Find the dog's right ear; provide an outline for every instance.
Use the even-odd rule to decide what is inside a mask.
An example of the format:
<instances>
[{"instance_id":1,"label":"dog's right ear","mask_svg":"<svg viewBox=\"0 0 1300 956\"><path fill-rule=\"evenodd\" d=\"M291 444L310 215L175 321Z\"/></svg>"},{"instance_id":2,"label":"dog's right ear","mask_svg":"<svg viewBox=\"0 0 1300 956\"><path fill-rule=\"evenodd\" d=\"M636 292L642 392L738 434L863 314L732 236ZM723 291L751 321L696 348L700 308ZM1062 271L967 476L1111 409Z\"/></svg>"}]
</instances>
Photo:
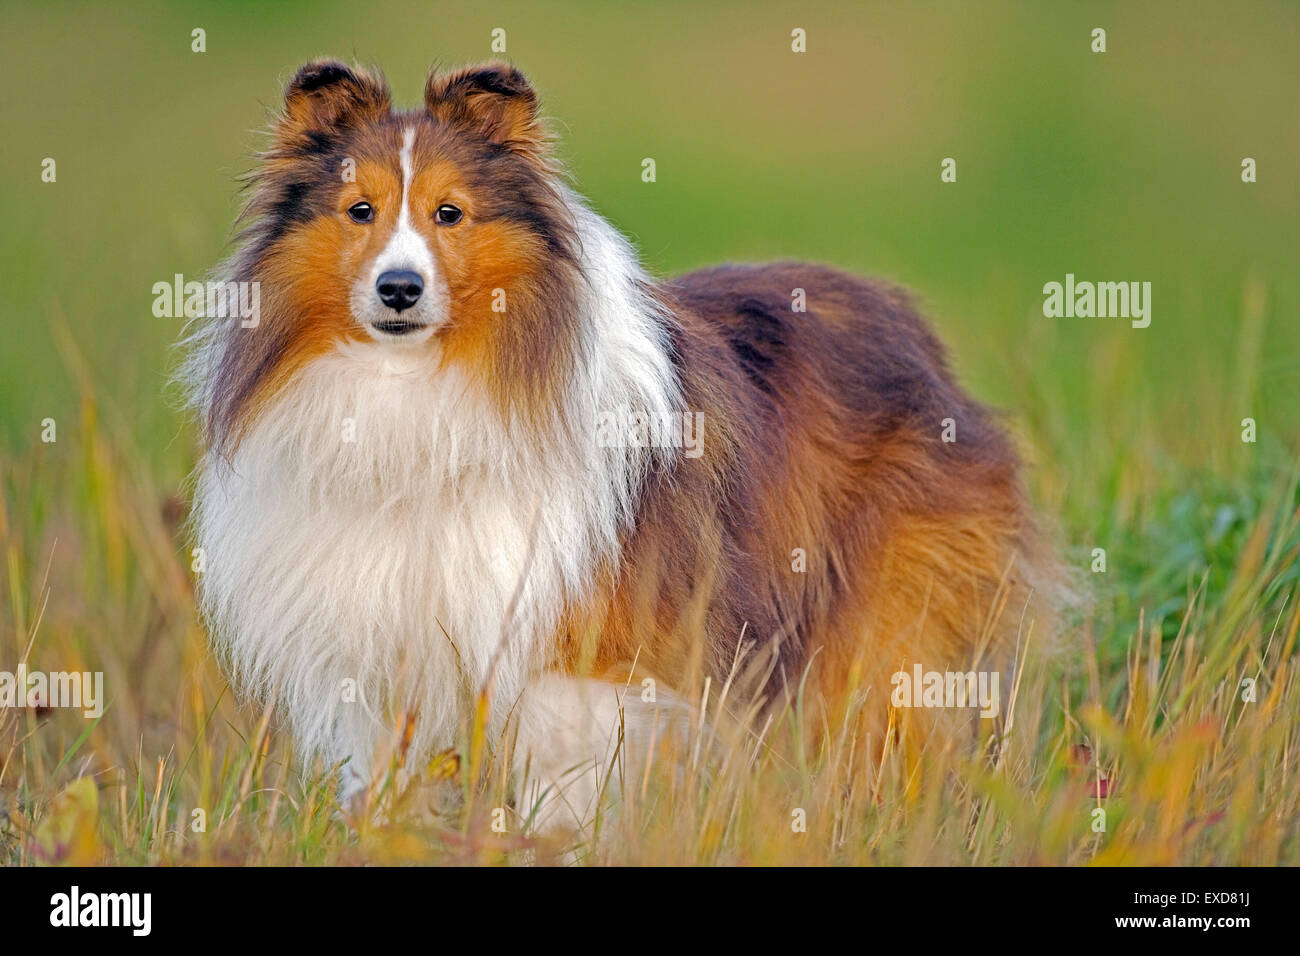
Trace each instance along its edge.
<instances>
[{"instance_id":1,"label":"dog's right ear","mask_svg":"<svg viewBox=\"0 0 1300 956\"><path fill-rule=\"evenodd\" d=\"M321 59L307 63L299 69L286 89L284 113L279 125L279 134L287 139L296 139L313 132L322 133L377 117L388 112L391 106L390 92L382 76L351 68L335 60Z\"/></svg>"},{"instance_id":2,"label":"dog's right ear","mask_svg":"<svg viewBox=\"0 0 1300 956\"><path fill-rule=\"evenodd\" d=\"M476 133L489 141L524 153L539 154L544 148L546 135L538 121L538 97L520 70L501 62L491 62L446 74L431 69L426 82L425 99L427 109L433 117L450 125Z\"/></svg>"}]
</instances>

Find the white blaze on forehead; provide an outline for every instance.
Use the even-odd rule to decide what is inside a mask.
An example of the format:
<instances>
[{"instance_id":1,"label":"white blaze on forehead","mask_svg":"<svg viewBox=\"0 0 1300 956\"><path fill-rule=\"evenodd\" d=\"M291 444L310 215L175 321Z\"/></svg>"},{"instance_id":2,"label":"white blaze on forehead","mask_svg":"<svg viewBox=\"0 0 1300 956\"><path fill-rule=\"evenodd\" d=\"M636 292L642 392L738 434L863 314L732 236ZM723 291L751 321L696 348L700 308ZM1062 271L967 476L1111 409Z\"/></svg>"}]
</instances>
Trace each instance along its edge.
<instances>
[{"instance_id":1,"label":"white blaze on forehead","mask_svg":"<svg viewBox=\"0 0 1300 956\"><path fill-rule=\"evenodd\" d=\"M403 143L399 157L403 178L403 212L406 207L406 198L412 177L413 167L413 149L415 134L415 130L412 126L404 131Z\"/></svg>"},{"instance_id":2,"label":"white blaze on forehead","mask_svg":"<svg viewBox=\"0 0 1300 956\"><path fill-rule=\"evenodd\" d=\"M434 261L425 239L412 224L410 213L410 194L414 171L413 150L416 131L413 126L404 131L403 142L399 156L403 182L402 187L401 205L396 225L387 245L377 258L374 271L375 276L389 270L410 270L419 273L428 285L434 280Z\"/></svg>"}]
</instances>

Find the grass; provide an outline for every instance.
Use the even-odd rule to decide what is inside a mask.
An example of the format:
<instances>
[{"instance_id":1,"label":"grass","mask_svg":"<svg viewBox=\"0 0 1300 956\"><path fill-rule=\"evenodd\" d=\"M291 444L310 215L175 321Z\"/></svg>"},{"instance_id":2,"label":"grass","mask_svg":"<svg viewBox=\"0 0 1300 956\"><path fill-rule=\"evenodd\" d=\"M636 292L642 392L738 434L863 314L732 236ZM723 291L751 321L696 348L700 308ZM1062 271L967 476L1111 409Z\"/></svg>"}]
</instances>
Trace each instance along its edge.
<instances>
[{"instance_id":1,"label":"grass","mask_svg":"<svg viewBox=\"0 0 1300 956\"><path fill-rule=\"evenodd\" d=\"M1295 6L1180 4L1178 17L1133 4L1074 9L1002 2L973 11L811 5L807 60L785 56L789 14L777 3L657 11L582 5L563 23L525 3L436 19L421 5L395 4L368 26L338 7L313 11L141 5L135 20L80 7L10 12L2 52L14 76L0 174L15 184L0 244L0 594L0 668L104 671L109 704L97 721L59 710L0 709L0 862L17 865L52 863L514 863L574 858L600 863L1086 864L1300 864L1300 562L1300 275L1300 195L1287 168L1300 143L1286 100L1297 83ZM512 55L540 84L579 184L664 273L730 258L811 257L894 278L920 291L969 388L1007 411L1027 456L1032 491L1089 599L1056 647L1033 638L999 760L937 748L872 754L827 732L801 741L788 726L684 773L638 768L597 840L572 848L532 842L510 809L505 833L493 832L493 811L506 805L500 754L469 725L429 783L410 794L378 793L382 821L351 828L338 817L326 768L300 768L272 716L235 701L210 656L194 611L188 544L181 531L194 438L161 395L174 329L149 315L153 281L200 273L223 253L237 174L280 77L305 58L325 51L380 62L408 101L433 55L452 63L485 56L488 29L505 24ZM1040 288L1070 271L1087 278L1153 281L1152 328L1042 318ZM1094 58L1081 40L1103 18L1111 52ZM1259 159L1260 182L1242 185L1236 173L1243 155ZM958 157L959 183L939 186L938 158ZM192 26L209 29L209 53L188 52ZM39 183L41 157L59 158L58 183ZM657 157L659 182L640 184L640 159ZM852 106L808 89L852 89ZM1244 417L1258 421L1258 442L1240 440ZM39 440L44 418L57 421L57 442ZM1092 572L1094 548L1106 550L1106 572ZM413 24L394 40L394 17Z\"/></svg>"},{"instance_id":2,"label":"grass","mask_svg":"<svg viewBox=\"0 0 1300 956\"><path fill-rule=\"evenodd\" d=\"M592 862L933 864L942 863L1279 864L1300 861L1300 742L1296 642L1300 624L1300 515L1294 476L1220 503L1212 490L1183 491L1142 512L1133 529L1118 527L1089 612L1055 653L1031 653L1011 710L1012 723L998 762L951 750L874 756L836 735L800 741L781 725L762 744L739 747L719 766L703 762L687 775L633 769L618 812L601 821L602 838L577 853ZM508 809L505 834L492 831L492 811L506 806L500 762L465 729L450 784L463 790L464 802L437 815L410 811L446 780L403 798L387 790L376 799L386 821L352 829L338 818L325 771L296 769L286 736L275 732L272 715L239 708L210 659L195 619L186 563L160 491L99 424L93 396L85 396L81 436L55 447L85 467L65 469L65 487L42 489L37 477L52 461L6 467L1 525L7 572L4 660L17 660L28 646L31 667L105 670L110 704L97 722L63 711L8 710L0 721L0 857L10 862L214 863L515 862L564 849L520 838L520 815ZM1153 567L1128 563L1153 545L1169 559ZM81 581L80 594L55 598L53 581ZM1245 678L1255 681L1254 701L1242 701ZM1096 809L1105 810L1105 832L1093 832ZM803 809L806 832L792 830L795 810Z\"/></svg>"}]
</instances>

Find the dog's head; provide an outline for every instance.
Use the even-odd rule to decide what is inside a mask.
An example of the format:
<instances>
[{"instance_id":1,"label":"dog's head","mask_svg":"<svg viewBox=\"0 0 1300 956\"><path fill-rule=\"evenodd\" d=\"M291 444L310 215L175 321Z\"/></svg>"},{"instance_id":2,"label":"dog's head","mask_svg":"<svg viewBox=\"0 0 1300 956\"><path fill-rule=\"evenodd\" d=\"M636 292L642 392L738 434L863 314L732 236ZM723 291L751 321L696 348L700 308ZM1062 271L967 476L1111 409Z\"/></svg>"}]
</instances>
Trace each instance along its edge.
<instances>
[{"instance_id":1,"label":"dog's head","mask_svg":"<svg viewBox=\"0 0 1300 956\"><path fill-rule=\"evenodd\" d=\"M383 78L333 61L317 61L302 67L291 81L264 174L267 251L305 302L319 302L321 315L354 320L354 332L387 344L412 345L453 324L497 314L542 262L572 256L571 226L553 188L534 91L518 70L498 63L427 78L424 110L394 113Z\"/></svg>"},{"instance_id":2,"label":"dog's head","mask_svg":"<svg viewBox=\"0 0 1300 956\"><path fill-rule=\"evenodd\" d=\"M249 223L234 278L260 282L263 329L234 332L221 362L212 412L233 427L260 390L287 380L294 367L343 343L457 363L515 395L556 374L555 363L573 329L578 247L573 217L549 156L535 92L518 69L497 62L428 77L422 109L395 112L383 76L327 59L303 65L288 85L282 110L273 126L271 146L252 178L253 194L243 218Z\"/></svg>"}]
</instances>

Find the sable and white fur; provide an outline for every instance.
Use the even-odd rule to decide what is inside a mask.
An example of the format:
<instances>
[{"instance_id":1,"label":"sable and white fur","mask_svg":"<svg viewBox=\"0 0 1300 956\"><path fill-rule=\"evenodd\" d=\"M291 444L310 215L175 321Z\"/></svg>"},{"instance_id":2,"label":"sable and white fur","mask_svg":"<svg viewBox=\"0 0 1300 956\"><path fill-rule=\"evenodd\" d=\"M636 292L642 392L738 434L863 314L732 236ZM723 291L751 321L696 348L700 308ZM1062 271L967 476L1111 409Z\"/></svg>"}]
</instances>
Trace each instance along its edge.
<instances>
[{"instance_id":1,"label":"sable and white fur","mask_svg":"<svg viewBox=\"0 0 1300 956\"><path fill-rule=\"evenodd\" d=\"M778 702L820 657L826 696L876 686L903 654L932 654L931 666L1008 645L990 609L1028 594L1043 568L1016 480L1016 457L983 410L953 385L938 343L893 291L812 266L712 270L656 286L626 241L559 180L545 155L532 90L514 69L496 65L430 78L424 112L393 114L382 80L326 60L305 66L293 81L249 209L250 232L222 278L263 282L264 321L256 330L205 318L191 331L183 375L209 441L197 477L193 526L207 563L200 582L203 611L214 643L244 694L279 706L303 755L344 764L343 796L353 799L373 780L399 714L413 714L412 764L454 744L483 689L491 689L493 740L510 720L517 733L516 757L563 808L549 819L583 823L621 730L635 742L656 716L609 674L640 662L671 685L694 674L729 680L728 664L749 653L762 666L737 695ZM703 410L710 453L691 463L678 448L612 447L595 440L600 416L619 409L662 422ZM368 155L399 209L376 199L388 238L342 218L334 167L347 150ZM375 279L391 268L418 272L426 292L409 314L418 330L389 335ZM429 175L444 175L470 198L460 233L430 225ZM519 311L500 318L475 304L493 268ZM675 624L704 587L705 633L683 635ZM937 444L941 416L957 417L966 448ZM791 575L788 556L795 546L811 550L815 574ZM808 287L816 315L790 316L792 287ZM595 633L597 666L578 668L576 646ZM649 581L649 614L637 601L641 581ZM659 704L679 708L665 686Z\"/></svg>"},{"instance_id":2,"label":"sable and white fur","mask_svg":"<svg viewBox=\"0 0 1300 956\"><path fill-rule=\"evenodd\" d=\"M333 762L347 760L347 796L370 781L369 759L393 733L393 701L419 711L412 751L425 755L451 743L490 673L500 720L519 702L521 752L551 736L555 720L572 723L593 707L589 740L538 770L559 779L572 767L604 762L622 694L576 691L541 671L552 648L547 643L568 604L585 599L603 564L617 564L619 535L629 522L647 456L666 453L656 448L603 448L573 436L593 436L603 408L633 408L664 417L682 409L657 303L645 294L647 279L625 239L568 193L583 250L582 340L565 394L564 428L544 442L498 415L454 369L435 375L439 356L354 342L312 363L256 420L230 462L209 453L199 470L194 521L199 546L210 557L202 579L203 608L218 646L246 694L281 703L299 747ZM213 366L203 351L225 347L221 337L199 339L195 371ZM344 702L348 686L359 689L359 702ZM531 680L536 699L523 699Z\"/></svg>"}]
</instances>

